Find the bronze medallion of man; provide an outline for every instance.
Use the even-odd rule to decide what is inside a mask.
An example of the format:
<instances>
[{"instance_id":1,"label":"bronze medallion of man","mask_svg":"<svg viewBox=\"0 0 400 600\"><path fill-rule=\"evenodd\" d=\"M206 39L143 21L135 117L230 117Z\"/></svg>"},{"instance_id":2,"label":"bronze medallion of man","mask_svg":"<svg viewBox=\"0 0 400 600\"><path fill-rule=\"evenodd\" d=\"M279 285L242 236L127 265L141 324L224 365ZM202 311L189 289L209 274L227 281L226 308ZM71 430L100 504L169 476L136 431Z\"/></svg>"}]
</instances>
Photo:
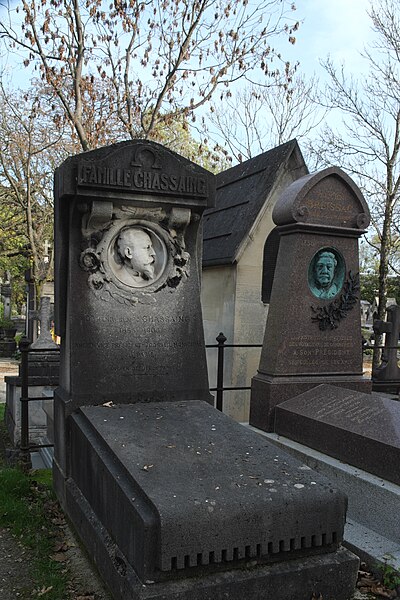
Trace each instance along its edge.
<instances>
[{"instance_id":1,"label":"bronze medallion of man","mask_svg":"<svg viewBox=\"0 0 400 600\"><path fill-rule=\"evenodd\" d=\"M310 264L309 275L309 286L314 296L320 299L331 299L337 295L342 288L344 276L343 260L338 253L329 248L323 248L317 252Z\"/></svg>"}]
</instances>

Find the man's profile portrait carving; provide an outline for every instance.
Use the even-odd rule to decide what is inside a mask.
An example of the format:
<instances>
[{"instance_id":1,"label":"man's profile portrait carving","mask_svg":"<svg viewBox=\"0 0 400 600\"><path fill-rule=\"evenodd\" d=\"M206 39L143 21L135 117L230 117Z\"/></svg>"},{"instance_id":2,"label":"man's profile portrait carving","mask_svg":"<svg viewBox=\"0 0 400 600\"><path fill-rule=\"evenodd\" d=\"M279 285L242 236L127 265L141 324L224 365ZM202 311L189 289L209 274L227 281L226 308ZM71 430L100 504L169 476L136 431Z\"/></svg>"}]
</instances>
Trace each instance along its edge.
<instances>
[{"instance_id":1,"label":"man's profile portrait carving","mask_svg":"<svg viewBox=\"0 0 400 600\"><path fill-rule=\"evenodd\" d=\"M124 277L132 280L133 283L139 285L145 285L153 280L155 275L155 263L156 255L150 235L144 230L137 227L129 227L131 228L122 229L119 234L116 241L116 251L122 269L125 270Z\"/></svg>"},{"instance_id":2,"label":"man's profile portrait carving","mask_svg":"<svg viewBox=\"0 0 400 600\"><path fill-rule=\"evenodd\" d=\"M332 250L328 249L321 249L315 256L312 262L309 282L312 293L318 298L323 299L330 299L337 295L343 282L338 280L343 279L338 272L339 268L338 263L338 258Z\"/></svg>"}]
</instances>

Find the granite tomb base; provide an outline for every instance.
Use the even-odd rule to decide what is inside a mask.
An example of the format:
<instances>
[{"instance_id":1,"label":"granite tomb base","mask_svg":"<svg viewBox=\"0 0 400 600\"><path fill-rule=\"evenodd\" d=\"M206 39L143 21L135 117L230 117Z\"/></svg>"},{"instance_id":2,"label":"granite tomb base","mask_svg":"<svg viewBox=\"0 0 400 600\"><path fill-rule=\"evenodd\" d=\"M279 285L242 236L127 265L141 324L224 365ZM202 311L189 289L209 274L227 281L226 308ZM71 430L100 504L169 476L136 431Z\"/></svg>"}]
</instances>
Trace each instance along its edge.
<instances>
[{"instance_id":1,"label":"granite tomb base","mask_svg":"<svg viewBox=\"0 0 400 600\"><path fill-rule=\"evenodd\" d=\"M254 600L309 600L313 593L322 594L325 600L344 600L350 597L356 580L358 558L341 547L347 498L324 478L203 402L202 401L82 407L67 418L68 445L71 449L68 479L55 461L55 482L58 495L86 545L117 599L212 600L243 598Z\"/></svg>"},{"instance_id":2,"label":"granite tomb base","mask_svg":"<svg viewBox=\"0 0 400 600\"><path fill-rule=\"evenodd\" d=\"M276 408L275 431L278 434L310 447L396 484L400 485L400 402L376 393L366 394L329 385L321 385L281 404Z\"/></svg>"}]
</instances>

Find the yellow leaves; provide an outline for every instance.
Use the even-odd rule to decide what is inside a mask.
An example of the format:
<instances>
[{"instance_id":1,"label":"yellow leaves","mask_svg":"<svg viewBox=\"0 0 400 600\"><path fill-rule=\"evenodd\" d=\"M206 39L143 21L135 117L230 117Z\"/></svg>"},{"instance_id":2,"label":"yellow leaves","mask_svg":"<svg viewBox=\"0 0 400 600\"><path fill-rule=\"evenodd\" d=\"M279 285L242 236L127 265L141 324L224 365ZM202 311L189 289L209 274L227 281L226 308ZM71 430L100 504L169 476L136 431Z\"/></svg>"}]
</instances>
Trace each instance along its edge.
<instances>
[{"instance_id":1,"label":"yellow leaves","mask_svg":"<svg viewBox=\"0 0 400 600\"><path fill-rule=\"evenodd\" d=\"M48 586L50 587L44 587L39 591L37 592L37 596L40 597L44 596L46 594L52 590L53 588L53 586Z\"/></svg>"}]
</instances>

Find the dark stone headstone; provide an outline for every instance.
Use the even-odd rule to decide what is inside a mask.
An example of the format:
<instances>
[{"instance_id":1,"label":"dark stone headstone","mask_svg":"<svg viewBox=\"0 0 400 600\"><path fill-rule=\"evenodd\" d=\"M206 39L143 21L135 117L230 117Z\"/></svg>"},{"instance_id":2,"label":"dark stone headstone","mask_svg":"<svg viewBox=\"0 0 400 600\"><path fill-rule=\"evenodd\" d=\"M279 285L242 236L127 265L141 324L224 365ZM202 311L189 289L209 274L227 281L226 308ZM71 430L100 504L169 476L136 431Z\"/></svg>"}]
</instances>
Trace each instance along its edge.
<instances>
[{"instance_id":1,"label":"dark stone headstone","mask_svg":"<svg viewBox=\"0 0 400 600\"><path fill-rule=\"evenodd\" d=\"M273 428L275 406L323 382L369 392L372 384L363 378L361 329L360 325L358 239L369 222L369 211L360 191L349 177L338 168L330 168L320 172L300 178L286 189L275 206L273 216L280 238L279 248L263 346L257 375L253 378L250 409L250 424L270 432Z\"/></svg>"},{"instance_id":2,"label":"dark stone headstone","mask_svg":"<svg viewBox=\"0 0 400 600\"><path fill-rule=\"evenodd\" d=\"M279 434L329 455L387 480L400 484L400 403L377 393L366 394L351 390L327 385L321 385L281 404L276 409L275 431Z\"/></svg>"},{"instance_id":3,"label":"dark stone headstone","mask_svg":"<svg viewBox=\"0 0 400 600\"><path fill-rule=\"evenodd\" d=\"M199 294L199 272L198 267L200 244L198 233L201 214L214 190L214 178L203 169L185 161L172 152L164 152L161 158L159 147L141 143L124 143L68 159L56 173L56 269L59 276L56 280L55 293L57 334L63 339L61 387L70 393L78 404L101 404L105 402L168 401L192 398L210 400L208 385ZM135 265L126 254L131 235L141 243L151 246L147 272L135 274Z\"/></svg>"},{"instance_id":4,"label":"dark stone headstone","mask_svg":"<svg viewBox=\"0 0 400 600\"><path fill-rule=\"evenodd\" d=\"M214 175L154 143L135 141L73 157L62 165L56 175L56 280L57 328L62 340L60 385L55 396L55 450L54 477L57 494L92 555L116 599L217 600L241 598L262 599L286 600L288 588L297 600L308 600L313 593L335 600L347 600L355 581L358 559L341 549L347 499L324 479L211 407L207 378L199 288L200 216L214 200Z\"/></svg>"},{"instance_id":5,"label":"dark stone headstone","mask_svg":"<svg viewBox=\"0 0 400 600\"><path fill-rule=\"evenodd\" d=\"M3 317L6 321L11 319L11 300L12 290L10 281L6 281L6 282L1 284L0 289L3 302Z\"/></svg>"},{"instance_id":6,"label":"dark stone headstone","mask_svg":"<svg viewBox=\"0 0 400 600\"><path fill-rule=\"evenodd\" d=\"M9 328L0 329L0 357L12 357L16 350L16 343L14 338L17 328L11 327ZM3 302L3 317L5 321L11 321L11 293L12 295L11 283L8 281L0 285L1 298Z\"/></svg>"}]
</instances>

